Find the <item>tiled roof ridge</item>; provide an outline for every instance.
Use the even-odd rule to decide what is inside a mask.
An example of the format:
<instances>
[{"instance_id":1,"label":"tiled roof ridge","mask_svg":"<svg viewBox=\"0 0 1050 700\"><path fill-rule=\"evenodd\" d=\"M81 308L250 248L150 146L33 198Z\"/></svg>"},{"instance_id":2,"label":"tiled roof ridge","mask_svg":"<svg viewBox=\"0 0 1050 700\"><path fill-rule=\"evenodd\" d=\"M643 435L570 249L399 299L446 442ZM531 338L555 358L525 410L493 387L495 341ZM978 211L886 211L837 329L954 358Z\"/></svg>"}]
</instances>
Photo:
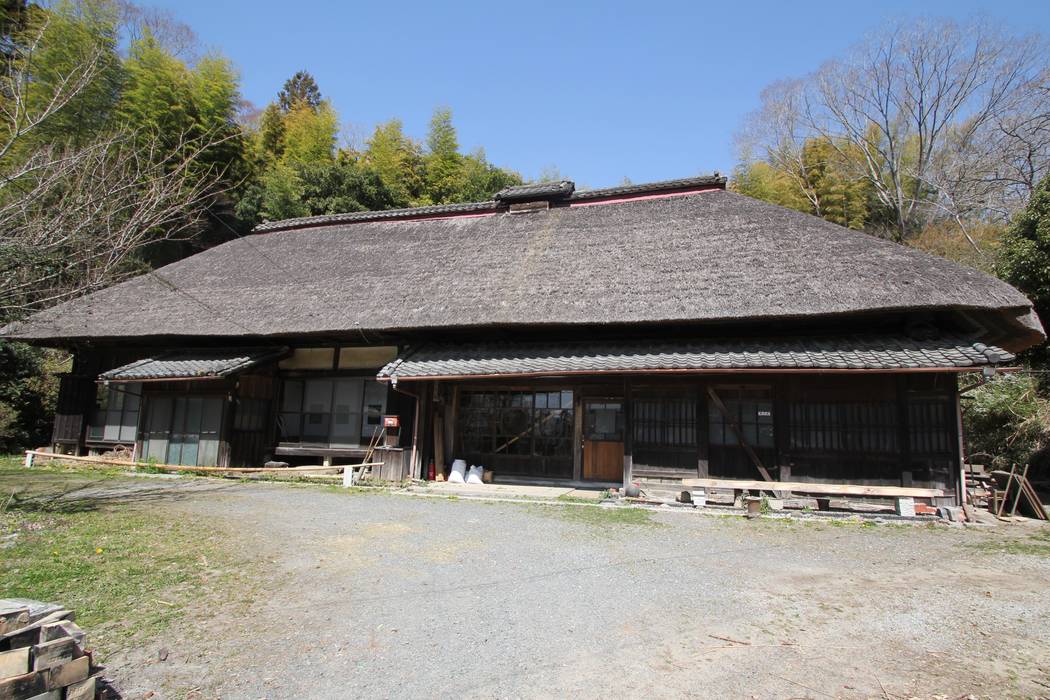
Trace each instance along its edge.
<instances>
[{"instance_id":1,"label":"tiled roof ridge","mask_svg":"<svg viewBox=\"0 0 1050 700\"><path fill-rule=\"evenodd\" d=\"M481 376L576 372L607 372L670 370L778 369L849 370L967 369L993 365L1014 360L1014 355L998 347L988 345L968 336L947 333L918 338L902 333L884 333L749 339L745 338L729 339L721 338L673 341L582 341L523 343L506 342L453 344L435 343L410 349L382 369L377 376L389 379L446 376Z\"/></svg>"},{"instance_id":2,"label":"tiled roof ridge","mask_svg":"<svg viewBox=\"0 0 1050 700\"><path fill-rule=\"evenodd\" d=\"M590 190L576 191L574 182L566 180L509 187L495 194L493 199L489 201L434 205L386 210L374 210L302 217L258 224L252 231L259 233L272 232L327 225L392 220L405 220L421 218L436 218L469 214L492 213L505 210L509 203L536 200L593 201L607 198L632 197L686 190L693 188L724 187L727 179L717 173L707 175L646 183L622 185Z\"/></svg>"}]
</instances>

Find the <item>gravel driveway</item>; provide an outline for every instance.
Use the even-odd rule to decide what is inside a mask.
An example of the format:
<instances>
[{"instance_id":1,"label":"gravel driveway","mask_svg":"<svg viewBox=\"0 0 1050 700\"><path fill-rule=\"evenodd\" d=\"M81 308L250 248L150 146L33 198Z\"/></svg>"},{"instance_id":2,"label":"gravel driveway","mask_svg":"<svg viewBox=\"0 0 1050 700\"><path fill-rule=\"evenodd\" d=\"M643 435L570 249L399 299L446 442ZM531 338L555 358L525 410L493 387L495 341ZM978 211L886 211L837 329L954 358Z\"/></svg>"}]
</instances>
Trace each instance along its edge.
<instances>
[{"instance_id":1,"label":"gravel driveway","mask_svg":"<svg viewBox=\"0 0 1050 700\"><path fill-rule=\"evenodd\" d=\"M221 592L231 603L201 613L201 624L158 641L171 651L162 663L151 646L110 658L109 668L133 698L152 690L155 698L623 697L930 697L936 695L1036 696L1050 694L1050 603L1046 594L1050 557L987 551L1004 533L947 528L759 521L669 512L609 521L583 508L418 498L379 492L353 494L320 488L261 483L232 485L149 506L172 516L204 519L229 533L231 543L259 560L256 590ZM1033 531L1013 526L1006 538L1028 537ZM252 600L250 615L235 611L244 599Z\"/></svg>"}]
</instances>

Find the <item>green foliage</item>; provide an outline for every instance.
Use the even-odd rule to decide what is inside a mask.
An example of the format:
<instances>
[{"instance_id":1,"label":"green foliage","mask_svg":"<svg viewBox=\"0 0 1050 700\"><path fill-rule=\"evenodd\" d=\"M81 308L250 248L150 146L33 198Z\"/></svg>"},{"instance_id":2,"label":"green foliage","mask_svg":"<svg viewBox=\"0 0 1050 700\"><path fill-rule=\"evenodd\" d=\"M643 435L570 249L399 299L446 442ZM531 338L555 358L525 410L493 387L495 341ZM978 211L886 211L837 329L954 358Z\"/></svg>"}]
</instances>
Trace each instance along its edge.
<instances>
[{"instance_id":1,"label":"green foliage","mask_svg":"<svg viewBox=\"0 0 1050 700\"><path fill-rule=\"evenodd\" d=\"M307 163L299 166L298 177L302 184L303 200L310 215L332 214L346 212L389 209L395 204L394 198L376 171L362 166L353 161L343 159L333 163Z\"/></svg>"},{"instance_id":2,"label":"green foliage","mask_svg":"<svg viewBox=\"0 0 1050 700\"><path fill-rule=\"evenodd\" d=\"M967 455L976 462L984 461L999 468L1007 467L1011 464L1032 464L1037 471L1044 471L1047 465L1047 450L1050 445L1050 402L1039 393L1038 382L1027 374L1001 376L969 393L963 411L964 431L968 444Z\"/></svg>"},{"instance_id":3,"label":"green foliage","mask_svg":"<svg viewBox=\"0 0 1050 700\"><path fill-rule=\"evenodd\" d=\"M408 207L422 196L424 189L424 161L421 147L403 133L403 127L400 120L394 119L377 126L367 145L367 149L363 155L364 162L378 174L384 185L392 194L396 207Z\"/></svg>"},{"instance_id":4,"label":"green foliage","mask_svg":"<svg viewBox=\"0 0 1050 700\"><path fill-rule=\"evenodd\" d=\"M439 108L434 111L431 119L427 139L427 146L428 154L433 157L452 159L459 155L459 146L456 131L452 123L451 109L445 108Z\"/></svg>"},{"instance_id":5,"label":"green foliage","mask_svg":"<svg viewBox=\"0 0 1050 700\"><path fill-rule=\"evenodd\" d=\"M284 123L284 116L280 109L275 103L270 103L263 111L260 117L258 131L256 135L257 146L261 159L271 163L279 159L283 155L285 130Z\"/></svg>"},{"instance_id":6,"label":"green foliage","mask_svg":"<svg viewBox=\"0 0 1050 700\"><path fill-rule=\"evenodd\" d=\"M769 160L758 160L741 164L734 170L732 189L742 194L817 216L846 227L858 230L870 230L880 209L875 203L874 190L867 180L851 171L852 164L861 161L859 153L849 157L856 147L848 144L837 144L826 138L810 138L804 142L801 152L795 159L784 153Z\"/></svg>"},{"instance_id":7,"label":"green foliage","mask_svg":"<svg viewBox=\"0 0 1050 700\"><path fill-rule=\"evenodd\" d=\"M323 102L315 108L303 103L297 105L283 117L283 144L282 161L288 163L320 163L333 161L335 154L335 147L339 129L338 115L328 102Z\"/></svg>"},{"instance_id":8,"label":"green foliage","mask_svg":"<svg viewBox=\"0 0 1050 700\"><path fill-rule=\"evenodd\" d=\"M194 131L195 120L190 71L185 64L164 50L147 30L144 37L131 45L125 65L127 77L119 108L119 115L125 123L167 138L171 146L177 145L178 141Z\"/></svg>"},{"instance_id":9,"label":"green foliage","mask_svg":"<svg viewBox=\"0 0 1050 700\"><path fill-rule=\"evenodd\" d=\"M319 88L315 80L311 74L305 71L298 71L291 78L287 80L278 94L277 103L282 111L286 113L304 106L315 110L319 108L322 100Z\"/></svg>"},{"instance_id":10,"label":"green foliage","mask_svg":"<svg viewBox=\"0 0 1050 700\"><path fill-rule=\"evenodd\" d=\"M487 161L484 150L479 148L475 153L465 156L463 162L462 184L459 194L459 201L482 201L491 198L493 194L507 187L522 184L522 178L516 173L494 166Z\"/></svg>"},{"instance_id":11,"label":"green foliage","mask_svg":"<svg viewBox=\"0 0 1050 700\"><path fill-rule=\"evenodd\" d=\"M996 270L1001 277L1025 293L1032 302L1045 327L1050 327L1050 177L1046 177L1035 190L1027 206L1018 216L1006 233L1001 245ZM1047 366L1045 348L1040 348L1038 355L1032 358L1041 366Z\"/></svg>"},{"instance_id":12,"label":"green foliage","mask_svg":"<svg viewBox=\"0 0 1050 700\"><path fill-rule=\"evenodd\" d=\"M277 220L307 216L310 212L303 199L304 189L296 168L288 164L280 163L264 174L261 180L260 217L267 220Z\"/></svg>"},{"instance_id":13,"label":"green foliage","mask_svg":"<svg viewBox=\"0 0 1050 700\"><path fill-rule=\"evenodd\" d=\"M486 200L502 188L523 182L518 174L490 164L481 148L469 155L461 154L449 109L435 110L425 148L404 133L402 123L396 119L378 125L367 142L364 152L336 151L340 118L329 102L319 99L313 107L309 100L297 100L289 110L283 110L280 99L263 110L252 138L258 170L256 178L244 191L236 206L237 216L252 225L260 221L372 209L387 209L442 203Z\"/></svg>"},{"instance_id":14,"label":"green foliage","mask_svg":"<svg viewBox=\"0 0 1050 700\"><path fill-rule=\"evenodd\" d=\"M51 424L57 398L59 372L68 370L68 357L64 352L30 347L24 344L0 340L0 452L13 452L48 444L50 440Z\"/></svg>"},{"instance_id":15,"label":"green foliage","mask_svg":"<svg viewBox=\"0 0 1050 700\"><path fill-rule=\"evenodd\" d=\"M427 138L427 152L424 163L424 175L426 190L422 203L431 204L438 204L455 202L464 188L465 180L463 157L458 151L458 141L455 129L451 120L451 112L446 108L439 108L433 113Z\"/></svg>"},{"instance_id":16,"label":"green foliage","mask_svg":"<svg viewBox=\"0 0 1050 700\"><path fill-rule=\"evenodd\" d=\"M58 95L67 100L63 108L39 126L31 138L24 142L23 147L72 142L79 145L107 127L118 102L124 78L124 72L117 50L117 28L119 13L117 5L109 0L63 0L46 10L34 5L26 14L28 21L17 40L31 42L39 36L38 46L27 54L26 72L31 78L25 97L29 113L38 114ZM89 66L98 64L97 72L94 79L73 94L72 83L83 78Z\"/></svg>"},{"instance_id":17,"label":"green foliage","mask_svg":"<svg viewBox=\"0 0 1050 700\"><path fill-rule=\"evenodd\" d=\"M774 168L764 161L757 161L752 163L738 165L734 172L731 187L736 192L761 200L807 213L812 213L812 204L786 173Z\"/></svg>"},{"instance_id":18,"label":"green foliage","mask_svg":"<svg viewBox=\"0 0 1050 700\"><path fill-rule=\"evenodd\" d=\"M223 172L229 175L227 182L240 178L244 160L243 145L235 119L240 99L238 75L228 60L216 54L203 57L192 69L169 52L146 30L143 38L132 43L125 65L126 81L119 105L119 114L123 121L135 128L161 137L165 146L173 150L187 150L208 146L197 167L213 172Z\"/></svg>"}]
</instances>

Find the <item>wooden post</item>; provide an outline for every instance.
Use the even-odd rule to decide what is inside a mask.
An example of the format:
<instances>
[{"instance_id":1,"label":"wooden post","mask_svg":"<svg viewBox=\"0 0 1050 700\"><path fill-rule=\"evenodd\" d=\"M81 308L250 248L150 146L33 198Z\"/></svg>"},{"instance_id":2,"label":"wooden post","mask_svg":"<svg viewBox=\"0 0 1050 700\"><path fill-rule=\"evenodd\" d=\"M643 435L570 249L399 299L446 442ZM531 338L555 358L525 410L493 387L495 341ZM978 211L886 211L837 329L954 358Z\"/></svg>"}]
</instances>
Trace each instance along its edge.
<instances>
[{"instance_id":1,"label":"wooden post","mask_svg":"<svg viewBox=\"0 0 1050 700\"><path fill-rule=\"evenodd\" d=\"M624 376L624 402L623 406L624 416L624 441L623 486L625 490L633 480L633 424L632 385L630 376Z\"/></svg>"},{"instance_id":2,"label":"wooden post","mask_svg":"<svg viewBox=\"0 0 1050 700\"><path fill-rule=\"evenodd\" d=\"M421 425L422 397L424 392L419 392L411 395L415 398L414 407L410 471L413 479L421 479L421 472L419 450L419 445L420 441L419 436Z\"/></svg>"},{"instance_id":3,"label":"wooden post","mask_svg":"<svg viewBox=\"0 0 1050 700\"><path fill-rule=\"evenodd\" d=\"M573 441L573 479L577 481L582 480L583 441L584 404L579 387L575 387L573 397L574 412Z\"/></svg>"},{"instance_id":4,"label":"wooden post","mask_svg":"<svg viewBox=\"0 0 1050 700\"><path fill-rule=\"evenodd\" d=\"M421 394L422 412L420 428L423 433L420 438L419 465L417 478L421 478L428 466L427 459L432 456L433 452L434 402L435 382L427 382Z\"/></svg>"},{"instance_id":5,"label":"wooden post","mask_svg":"<svg viewBox=\"0 0 1050 700\"><path fill-rule=\"evenodd\" d=\"M910 486L912 482L911 474L912 470L910 447L910 425L907 402L907 376L900 375L896 379L895 386L896 392L898 457L900 466L900 486Z\"/></svg>"},{"instance_id":6,"label":"wooden post","mask_svg":"<svg viewBox=\"0 0 1050 700\"><path fill-rule=\"evenodd\" d=\"M446 407L440 404L433 412L434 453L435 471L439 471L443 472L445 468L445 441L444 414Z\"/></svg>"},{"instance_id":7,"label":"wooden post","mask_svg":"<svg viewBox=\"0 0 1050 700\"><path fill-rule=\"evenodd\" d=\"M705 391L702 386L697 389L697 409L696 423L697 457L698 477L703 478L710 476L709 457L708 408Z\"/></svg>"},{"instance_id":8,"label":"wooden post","mask_svg":"<svg viewBox=\"0 0 1050 700\"><path fill-rule=\"evenodd\" d=\"M958 378L954 378L954 407L956 431L957 433L956 438L958 461L958 500L957 505L962 506L966 504L966 498L967 492L965 468L964 439L960 397L958 389Z\"/></svg>"},{"instance_id":9,"label":"wooden post","mask_svg":"<svg viewBox=\"0 0 1050 700\"><path fill-rule=\"evenodd\" d=\"M779 377L773 384L773 420L775 455L774 464L777 469L777 478L781 481L791 480L791 470L789 458L789 423L787 393L787 382L784 377Z\"/></svg>"}]
</instances>

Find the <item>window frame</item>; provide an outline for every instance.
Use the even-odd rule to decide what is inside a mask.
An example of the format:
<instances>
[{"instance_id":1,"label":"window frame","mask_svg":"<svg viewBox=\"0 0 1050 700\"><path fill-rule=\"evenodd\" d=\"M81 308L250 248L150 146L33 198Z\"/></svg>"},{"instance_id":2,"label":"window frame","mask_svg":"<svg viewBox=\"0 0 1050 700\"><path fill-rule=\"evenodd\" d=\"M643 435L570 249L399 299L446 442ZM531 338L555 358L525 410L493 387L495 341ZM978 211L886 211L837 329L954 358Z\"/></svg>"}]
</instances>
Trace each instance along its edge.
<instances>
[{"instance_id":1,"label":"window frame","mask_svg":"<svg viewBox=\"0 0 1050 700\"><path fill-rule=\"evenodd\" d=\"M85 433L85 442L93 444L133 444L138 440L140 433L139 423L143 413L143 384L139 382L114 382L107 384L99 383L96 396L96 403L91 413ZM117 438L106 438L106 431L112 426L116 426ZM128 395L134 396L133 407L129 407ZM132 430L131 436L126 438L124 430L128 428ZM110 422L111 416L116 416L116 422Z\"/></svg>"},{"instance_id":2,"label":"window frame","mask_svg":"<svg viewBox=\"0 0 1050 700\"><path fill-rule=\"evenodd\" d=\"M281 376L281 390L277 413L277 422L279 446L324 449L357 449L369 443L382 424L382 416L387 409L388 389L385 384L374 379L373 375L355 374L296 374ZM307 411L308 385L312 382L328 383L326 410L318 411ZM359 393L349 411L337 411L338 388L341 382L358 382ZM334 442L338 416L347 415L350 419L347 424L356 426L357 442ZM323 437L319 434L305 435L307 416L320 416L325 427ZM297 385L298 408L294 411L286 403L289 396L289 386ZM295 433L290 433L287 421L291 416L295 416Z\"/></svg>"}]
</instances>

